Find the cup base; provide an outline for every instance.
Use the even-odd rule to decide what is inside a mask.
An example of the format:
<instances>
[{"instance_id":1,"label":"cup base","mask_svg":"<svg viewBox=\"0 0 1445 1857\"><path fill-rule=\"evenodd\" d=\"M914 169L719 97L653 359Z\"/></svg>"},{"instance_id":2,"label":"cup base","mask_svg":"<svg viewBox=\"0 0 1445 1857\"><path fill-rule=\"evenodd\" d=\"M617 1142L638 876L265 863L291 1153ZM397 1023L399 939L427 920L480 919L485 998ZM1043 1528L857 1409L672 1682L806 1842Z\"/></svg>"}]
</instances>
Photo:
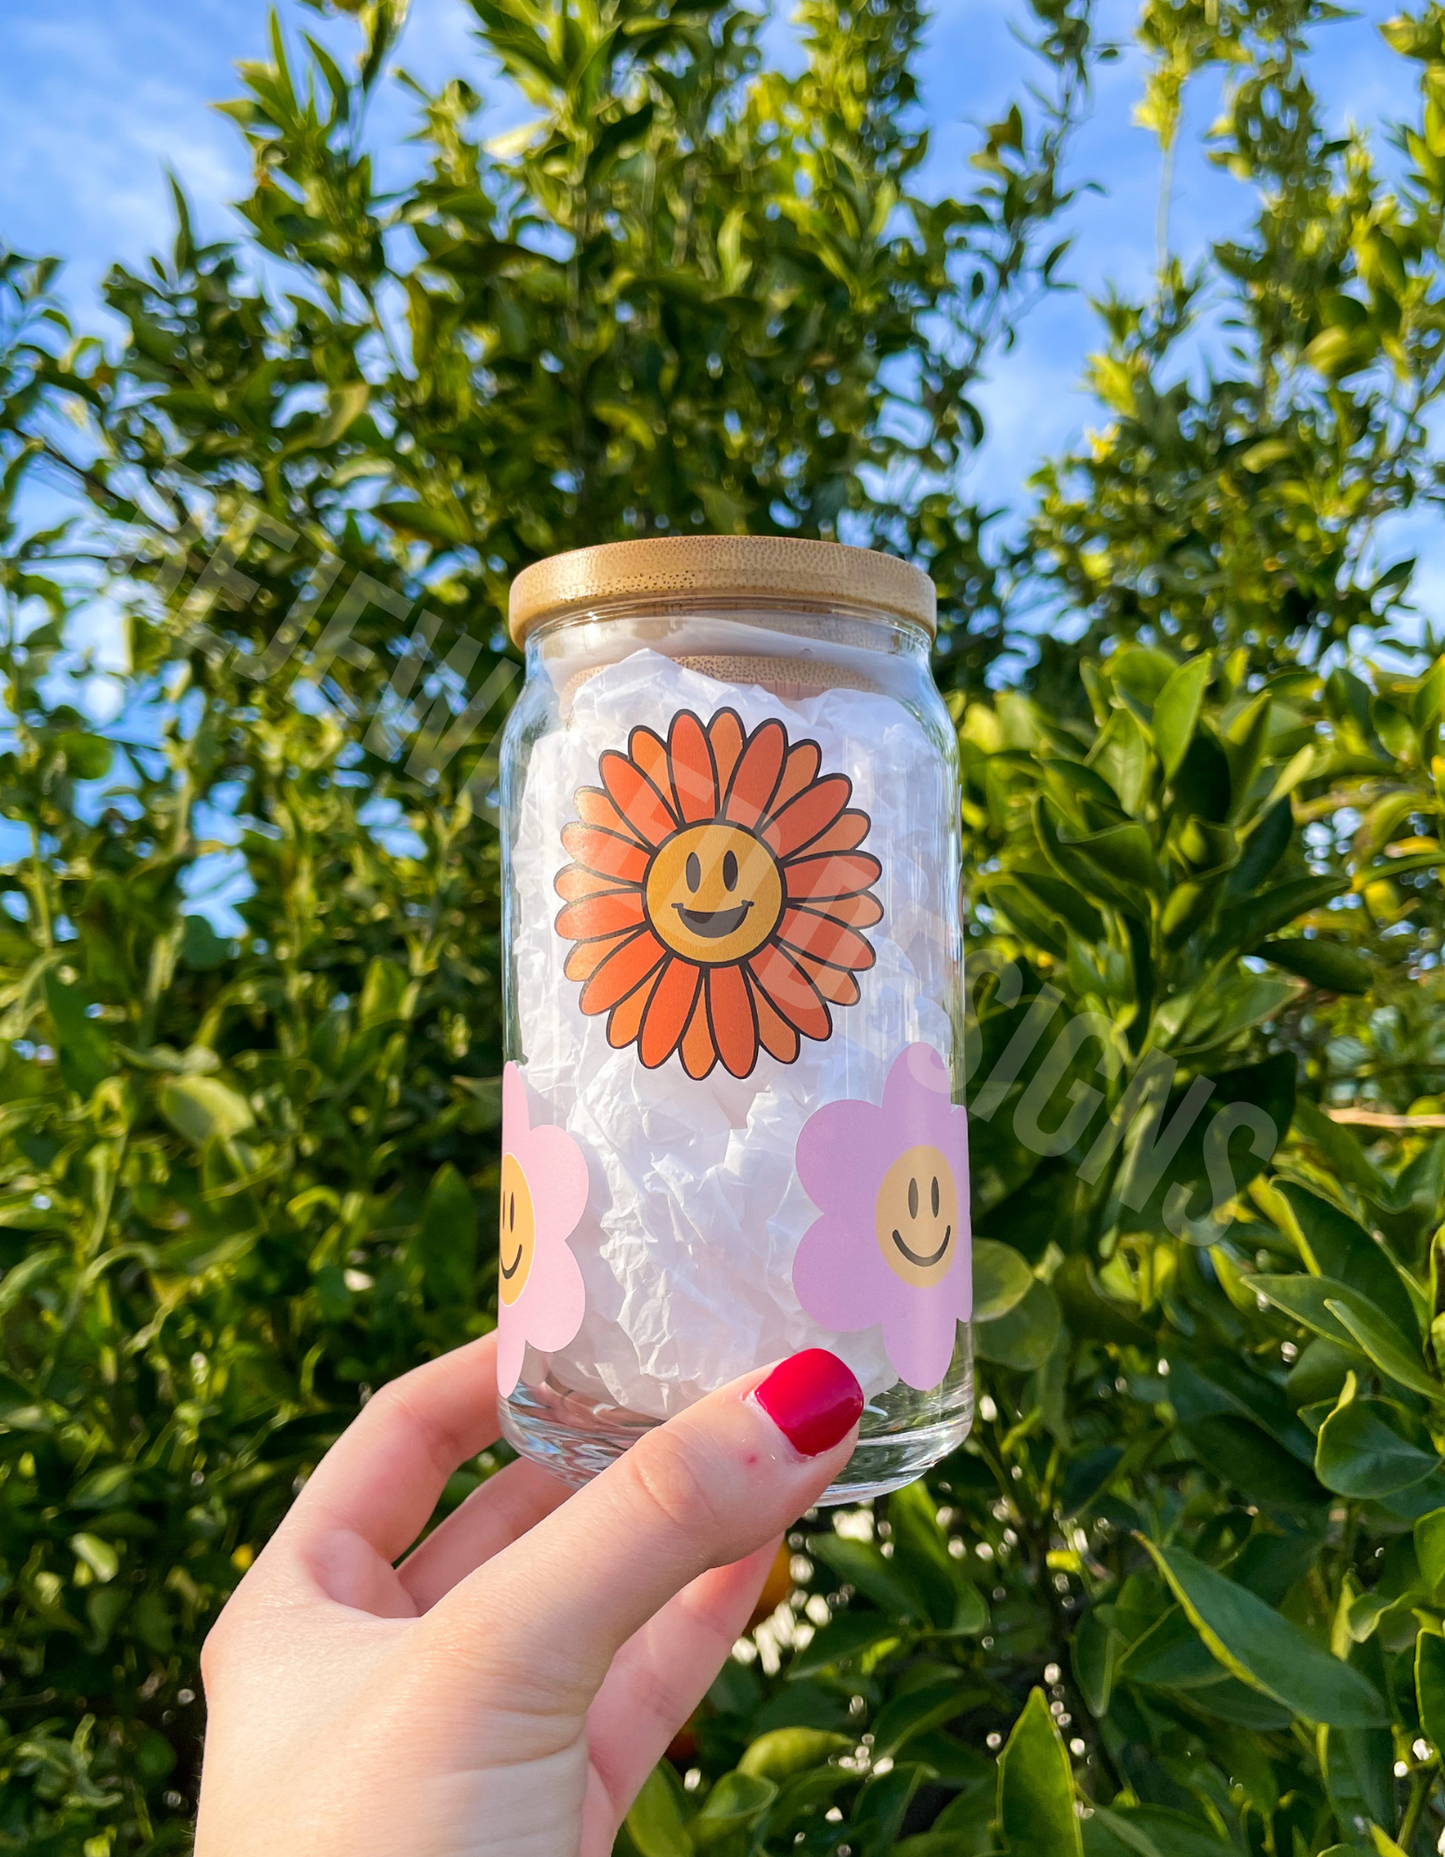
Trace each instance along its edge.
<instances>
[{"instance_id":1,"label":"cup base","mask_svg":"<svg viewBox=\"0 0 1445 1857\"><path fill-rule=\"evenodd\" d=\"M550 1378L540 1385L520 1385L500 1405L502 1435L520 1453L569 1486L580 1487L619 1458L634 1442L660 1422L599 1402L558 1385ZM913 1481L957 1448L969 1433L973 1412L971 1372L962 1386L951 1385L947 1414L930 1423L913 1422L905 1428L875 1400L866 1405L859 1442L843 1473L817 1500L822 1507L884 1495Z\"/></svg>"}]
</instances>

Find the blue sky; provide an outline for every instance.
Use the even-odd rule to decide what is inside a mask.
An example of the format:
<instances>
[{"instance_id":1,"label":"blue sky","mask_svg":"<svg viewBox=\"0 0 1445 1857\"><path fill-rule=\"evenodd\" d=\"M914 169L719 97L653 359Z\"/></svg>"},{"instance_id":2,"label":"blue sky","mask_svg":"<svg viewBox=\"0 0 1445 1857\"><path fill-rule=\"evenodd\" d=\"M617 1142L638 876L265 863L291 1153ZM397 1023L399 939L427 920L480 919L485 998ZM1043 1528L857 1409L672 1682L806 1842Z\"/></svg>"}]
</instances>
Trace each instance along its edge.
<instances>
[{"instance_id":1,"label":"blue sky","mask_svg":"<svg viewBox=\"0 0 1445 1857\"><path fill-rule=\"evenodd\" d=\"M0 16L0 239L23 250L56 252L67 260L64 287L82 325L104 327L95 288L112 258L137 263L170 240L171 208L163 170L174 166L193 200L200 231L215 236L237 226L227 203L247 189L247 154L239 132L209 105L238 91L234 60L265 56L268 0L64 0L6 0ZM1104 192L1083 194L1069 218L1076 245L1064 272L1078 287L1037 307L1011 354L997 358L980 397L990 434L970 473L979 497L1018 509L1026 503L1025 479L1041 457L1076 442L1098 416L1079 384L1086 356L1099 337L1087 297L1110 284L1142 291L1153 266L1158 164L1153 138L1131 123L1142 67L1130 41L1133 5L1101 0L1101 27L1126 53L1099 71L1091 117L1073 148L1076 179L1102 183ZM932 128L931 186L961 185L977 124L1019 94L1033 64L1010 33L1021 12L1006 0L939 0L923 65L926 107ZM1337 119L1375 123L1410 109L1402 66L1380 42L1377 23L1395 8L1371 3L1355 17L1320 31L1315 76ZM487 98L491 133L529 116L481 60L463 0L416 0L397 61L427 84L465 73ZM1201 90L1189 102L1194 137L1176 176L1171 223L1176 249L1191 257L1249 213L1249 193L1198 157L1197 133L1213 116L1218 97ZM375 123L377 139L401 161L412 105L398 86L389 85ZM1427 589L1445 596L1445 554L1431 526L1415 523L1409 538L1428 560ZM347 33L287 0L282 16L346 45ZM786 26L779 24L773 43L787 55Z\"/></svg>"}]
</instances>

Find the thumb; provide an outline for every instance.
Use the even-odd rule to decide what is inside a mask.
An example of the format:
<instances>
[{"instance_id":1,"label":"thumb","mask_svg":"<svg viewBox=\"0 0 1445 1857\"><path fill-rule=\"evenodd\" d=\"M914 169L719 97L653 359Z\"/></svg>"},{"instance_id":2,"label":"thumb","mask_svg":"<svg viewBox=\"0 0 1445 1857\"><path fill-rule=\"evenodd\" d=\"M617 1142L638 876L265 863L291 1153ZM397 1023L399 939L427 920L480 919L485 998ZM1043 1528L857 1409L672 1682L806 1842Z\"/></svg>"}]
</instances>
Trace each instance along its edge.
<instances>
[{"instance_id":1,"label":"thumb","mask_svg":"<svg viewBox=\"0 0 1445 1857\"><path fill-rule=\"evenodd\" d=\"M838 1357L815 1348L732 1383L639 1439L626 1453L563 1506L460 1584L427 1615L427 1625L453 1644L472 1648L462 1661L476 1669L475 1634L483 1624L498 1666L527 1669L535 1703L571 1713L587 1707L620 1647L675 1594L706 1570L740 1560L777 1536L818 1498L851 1457L864 1399L856 1378Z\"/></svg>"}]
</instances>

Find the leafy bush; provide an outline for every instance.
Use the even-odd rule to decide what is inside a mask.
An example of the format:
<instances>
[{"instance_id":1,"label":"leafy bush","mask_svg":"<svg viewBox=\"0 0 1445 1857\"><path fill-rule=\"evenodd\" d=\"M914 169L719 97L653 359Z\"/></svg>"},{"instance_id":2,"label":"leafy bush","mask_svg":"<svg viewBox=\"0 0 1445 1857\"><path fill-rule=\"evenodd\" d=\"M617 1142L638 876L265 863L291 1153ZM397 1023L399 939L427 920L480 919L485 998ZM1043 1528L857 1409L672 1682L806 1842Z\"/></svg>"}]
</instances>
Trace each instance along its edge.
<instances>
[{"instance_id":1,"label":"leafy bush","mask_svg":"<svg viewBox=\"0 0 1445 1857\"><path fill-rule=\"evenodd\" d=\"M425 161L413 185L378 196L361 127L405 9L368 0L354 78L319 47L243 70L258 186L244 208L276 292L247 253L197 242L182 202L172 258L106 286L131 333L123 354L70 338L47 263L4 257L0 574L6 603L0 1058L0 1849L106 1856L187 1848L201 1725L195 1655L204 1630L314 1461L373 1384L490 1326L500 1028L493 734L516 682L500 619L511 572L553 547L699 526L834 535L908 552L941 584L940 673L959 725L971 904L969 1022L981 1399L974 1437L924 1485L797 1530L759 1620L627 1820L623 1851L933 1853L1425 1852L1445 1822L1445 1495L1439 1212L1445 1189L1441 848L1445 663L1375 648L1410 592L1411 562L1380 567L1370 538L1438 481L1426 416L1438 391L1445 13L1433 7L1388 29L1423 86L1393 192L1359 136L1327 137L1301 59L1322 7L1295 0L1144 7L1149 119L1168 146L1190 74L1226 63L1230 90L1214 153L1259 192L1258 225L1196 280L1168 261L1150 302L1109 304L1095 382L1110 419L1086 455L1045 466L1027 545L988 547L955 470L980 433L970 386L1063 256L1064 156L1095 53L1085 6L1035 0L1043 91L985 132L965 199L926 198L911 107L922 17L909 3L804 7L801 75L765 67L755 18L728 4L564 10L473 0L483 39L542 112L530 132L487 149L462 83L420 100ZM1235 369L1192 390L1173 362L1207 286L1234 293ZM1020 680L985 687L1017 608L1043 596L1084 612L1081 642L1045 638ZM102 598L130 644L103 726L71 623ZM46 534L25 527L21 496L38 470L64 471L89 514ZM500 1451L453 1477L447 1507L496 1467Z\"/></svg>"}]
</instances>

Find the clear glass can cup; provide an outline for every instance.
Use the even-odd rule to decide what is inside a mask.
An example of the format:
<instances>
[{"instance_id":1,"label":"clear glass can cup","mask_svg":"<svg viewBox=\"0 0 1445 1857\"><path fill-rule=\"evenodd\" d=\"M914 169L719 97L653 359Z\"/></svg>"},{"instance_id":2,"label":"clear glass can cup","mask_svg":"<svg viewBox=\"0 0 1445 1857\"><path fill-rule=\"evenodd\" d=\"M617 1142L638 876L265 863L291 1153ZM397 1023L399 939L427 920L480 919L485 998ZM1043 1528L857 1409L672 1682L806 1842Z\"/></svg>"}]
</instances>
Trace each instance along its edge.
<instances>
[{"instance_id":1,"label":"clear glass can cup","mask_svg":"<svg viewBox=\"0 0 1445 1857\"><path fill-rule=\"evenodd\" d=\"M857 1449L826 1500L878 1494L910 1481L964 1440L972 1418L971 1267L966 1118L962 1103L959 799L954 731L928 668L936 599L926 574L893 556L794 538L677 537L590 548L537 563L513 583L510 619L527 671L502 747L506 1047L499 1264L499 1371L505 1436L522 1452L572 1483L594 1475L645 1431L721 1384L813 1345L833 1350L856 1372L867 1399Z\"/></svg>"}]
</instances>

